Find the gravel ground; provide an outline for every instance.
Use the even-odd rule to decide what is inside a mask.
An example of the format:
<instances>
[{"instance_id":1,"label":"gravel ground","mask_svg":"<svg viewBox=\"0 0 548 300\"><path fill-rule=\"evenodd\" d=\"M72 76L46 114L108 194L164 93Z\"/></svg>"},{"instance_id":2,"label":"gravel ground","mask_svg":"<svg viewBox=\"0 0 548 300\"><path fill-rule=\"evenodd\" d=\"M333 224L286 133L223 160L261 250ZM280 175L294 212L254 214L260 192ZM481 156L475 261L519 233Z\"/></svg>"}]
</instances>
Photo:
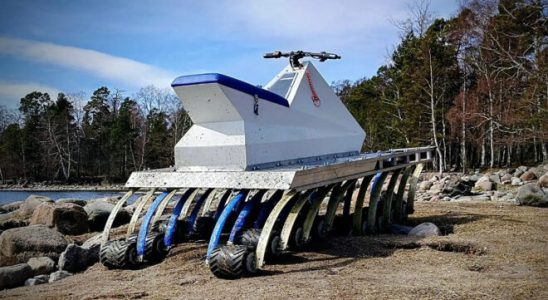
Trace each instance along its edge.
<instances>
[{"instance_id":1,"label":"gravel ground","mask_svg":"<svg viewBox=\"0 0 548 300\"><path fill-rule=\"evenodd\" d=\"M432 203L416 203L416 212L409 220L410 225L428 221L436 223L445 235L437 238L418 239L388 234L359 237L338 237L302 252L288 254L278 262L271 262L259 276L231 281L215 279L203 261L206 246L205 242L189 243L174 248L167 259L161 263L138 270L108 270L99 263L84 272L51 284L0 291L0 299L50 299L149 298L154 299L195 298L224 299L229 298L272 299L305 298L371 299L376 298L441 299L445 298L548 299L548 209L517 206L492 202L484 203L470 203L436 202Z\"/></svg>"}]
</instances>

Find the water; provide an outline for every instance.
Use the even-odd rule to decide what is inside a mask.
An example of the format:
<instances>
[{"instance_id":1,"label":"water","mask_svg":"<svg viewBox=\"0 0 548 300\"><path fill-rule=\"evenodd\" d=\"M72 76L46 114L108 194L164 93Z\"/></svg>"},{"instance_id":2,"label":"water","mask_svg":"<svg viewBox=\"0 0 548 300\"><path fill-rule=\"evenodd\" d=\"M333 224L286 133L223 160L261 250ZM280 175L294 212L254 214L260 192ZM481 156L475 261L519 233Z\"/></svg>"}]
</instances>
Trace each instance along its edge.
<instances>
[{"instance_id":1,"label":"water","mask_svg":"<svg viewBox=\"0 0 548 300\"><path fill-rule=\"evenodd\" d=\"M107 191L4 191L0 190L0 205L10 203L15 201L24 200L30 195L39 195L48 197L54 200L65 198L73 198L77 199L88 200L106 197L118 196L122 196L125 192Z\"/></svg>"}]
</instances>

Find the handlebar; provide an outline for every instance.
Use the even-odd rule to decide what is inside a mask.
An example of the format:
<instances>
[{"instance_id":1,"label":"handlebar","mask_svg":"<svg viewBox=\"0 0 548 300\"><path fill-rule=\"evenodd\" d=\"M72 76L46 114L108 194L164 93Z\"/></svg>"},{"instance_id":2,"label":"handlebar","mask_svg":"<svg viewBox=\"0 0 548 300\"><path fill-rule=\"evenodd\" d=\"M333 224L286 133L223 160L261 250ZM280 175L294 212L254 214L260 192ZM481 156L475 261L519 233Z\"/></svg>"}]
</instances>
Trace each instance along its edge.
<instances>
[{"instance_id":1,"label":"handlebar","mask_svg":"<svg viewBox=\"0 0 548 300\"><path fill-rule=\"evenodd\" d=\"M313 52L297 51L286 52L277 51L269 53L265 53L263 57L266 58L274 58L289 57L292 67L302 67L302 65L298 60L305 57L310 57L318 59L323 62L329 59L341 59L341 56L333 53L321 52L317 53Z\"/></svg>"}]
</instances>

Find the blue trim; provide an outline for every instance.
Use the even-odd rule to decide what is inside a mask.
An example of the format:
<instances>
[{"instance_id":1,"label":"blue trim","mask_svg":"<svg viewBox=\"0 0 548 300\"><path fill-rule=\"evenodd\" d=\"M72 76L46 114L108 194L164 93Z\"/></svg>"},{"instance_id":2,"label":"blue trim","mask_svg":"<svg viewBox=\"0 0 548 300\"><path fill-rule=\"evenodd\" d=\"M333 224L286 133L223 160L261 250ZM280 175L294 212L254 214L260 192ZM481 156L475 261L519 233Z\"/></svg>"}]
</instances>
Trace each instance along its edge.
<instances>
[{"instance_id":1,"label":"blue trim","mask_svg":"<svg viewBox=\"0 0 548 300\"><path fill-rule=\"evenodd\" d=\"M235 239L241 234L248 218L251 214L256 205L259 204L262 197L265 194L266 190L261 190L256 194L246 203L240 212L232 228L229 238L229 242L234 243Z\"/></svg>"},{"instance_id":2,"label":"blue trim","mask_svg":"<svg viewBox=\"0 0 548 300\"><path fill-rule=\"evenodd\" d=\"M173 237L176 231L177 224L177 220L180 214L185 203L192 193L195 190L191 188L186 191L179 199L173 209L172 214L169 221L164 238L164 243L167 249L169 249L173 243Z\"/></svg>"},{"instance_id":3,"label":"blue trim","mask_svg":"<svg viewBox=\"0 0 548 300\"><path fill-rule=\"evenodd\" d=\"M211 235L209 243L206 257L209 258L211 254L217 247L219 243L220 239L224 226L231 214L237 207L246 197L249 191L245 190L238 193L224 208L219 218L216 223L213 231Z\"/></svg>"},{"instance_id":4,"label":"blue trim","mask_svg":"<svg viewBox=\"0 0 548 300\"><path fill-rule=\"evenodd\" d=\"M156 197L156 198L151 205L145 216L139 231L137 241L137 254L139 259L142 259L145 253L147 235L151 220L154 215L160 204L165 198L168 194L168 192L164 192Z\"/></svg>"},{"instance_id":5,"label":"blue trim","mask_svg":"<svg viewBox=\"0 0 548 300\"><path fill-rule=\"evenodd\" d=\"M264 89L255 86L248 83L222 74L214 73L207 73L205 74L200 74L184 76L180 76L173 81L171 85L172 87L193 85L212 83L216 83L235 89L252 96L256 95L260 98L289 108L288 100L279 95Z\"/></svg>"},{"instance_id":6,"label":"blue trim","mask_svg":"<svg viewBox=\"0 0 548 300\"><path fill-rule=\"evenodd\" d=\"M194 229L196 219L199 212L204 202L209 195L213 190L214 189L207 189L201 196L196 203L190 215L187 219L187 225L186 230L187 234L190 234L195 231L195 227Z\"/></svg>"},{"instance_id":7,"label":"blue trim","mask_svg":"<svg viewBox=\"0 0 548 300\"><path fill-rule=\"evenodd\" d=\"M253 228L260 229L261 229L266 221L266 220L273 208L276 203L281 199L283 195L283 191L279 190L274 193L268 201L261 204L261 207L255 222L254 221Z\"/></svg>"}]
</instances>

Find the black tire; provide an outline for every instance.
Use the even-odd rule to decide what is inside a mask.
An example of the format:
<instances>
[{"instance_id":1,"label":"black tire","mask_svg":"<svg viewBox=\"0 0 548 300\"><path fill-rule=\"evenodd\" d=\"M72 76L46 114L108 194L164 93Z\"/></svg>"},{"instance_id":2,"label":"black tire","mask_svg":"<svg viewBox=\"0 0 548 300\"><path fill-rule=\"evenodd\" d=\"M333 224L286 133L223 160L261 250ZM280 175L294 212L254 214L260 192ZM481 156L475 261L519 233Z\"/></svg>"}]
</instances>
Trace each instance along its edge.
<instances>
[{"instance_id":1,"label":"black tire","mask_svg":"<svg viewBox=\"0 0 548 300\"><path fill-rule=\"evenodd\" d=\"M198 217L193 227L194 233L197 239L209 239L210 236L214 228L215 224L215 219L212 217L205 216L203 217Z\"/></svg>"},{"instance_id":2,"label":"black tire","mask_svg":"<svg viewBox=\"0 0 548 300\"><path fill-rule=\"evenodd\" d=\"M268 245L268 250L267 252L270 257L275 257L273 258L279 257L284 253L281 249L281 238L279 232L273 232L271 235Z\"/></svg>"},{"instance_id":3,"label":"black tire","mask_svg":"<svg viewBox=\"0 0 548 300\"><path fill-rule=\"evenodd\" d=\"M258 244L261 232L261 229L252 228L247 230L242 234L240 241L240 245L241 244L247 247L251 250L257 249L256 248Z\"/></svg>"},{"instance_id":4,"label":"black tire","mask_svg":"<svg viewBox=\"0 0 548 300\"><path fill-rule=\"evenodd\" d=\"M326 238L328 234L327 221L326 223L325 216L317 216L313 223L311 235L316 240L322 240Z\"/></svg>"},{"instance_id":5,"label":"black tire","mask_svg":"<svg viewBox=\"0 0 548 300\"><path fill-rule=\"evenodd\" d=\"M302 248L304 245L304 231L303 227L300 226L296 228L293 233L290 240L290 245L295 248L298 249Z\"/></svg>"},{"instance_id":6,"label":"black tire","mask_svg":"<svg viewBox=\"0 0 548 300\"><path fill-rule=\"evenodd\" d=\"M158 262L162 260L167 255L167 251L164 242L164 234L159 234L149 233L146 240L145 249L145 254L144 258L150 262Z\"/></svg>"},{"instance_id":7,"label":"black tire","mask_svg":"<svg viewBox=\"0 0 548 300\"><path fill-rule=\"evenodd\" d=\"M122 240L116 240L114 241L110 241L103 244L100 249L100 260L103 265L110 269L123 269L130 268L135 266L136 260L136 252L135 243L130 241Z\"/></svg>"},{"instance_id":8,"label":"black tire","mask_svg":"<svg viewBox=\"0 0 548 300\"><path fill-rule=\"evenodd\" d=\"M211 253L209 260L209 266L211 271L216 277L226 279L236 279L256 273L255 256L254 251L250 251L245 245L224 245L217 248Z\"/></svg>"}]
</instances>

